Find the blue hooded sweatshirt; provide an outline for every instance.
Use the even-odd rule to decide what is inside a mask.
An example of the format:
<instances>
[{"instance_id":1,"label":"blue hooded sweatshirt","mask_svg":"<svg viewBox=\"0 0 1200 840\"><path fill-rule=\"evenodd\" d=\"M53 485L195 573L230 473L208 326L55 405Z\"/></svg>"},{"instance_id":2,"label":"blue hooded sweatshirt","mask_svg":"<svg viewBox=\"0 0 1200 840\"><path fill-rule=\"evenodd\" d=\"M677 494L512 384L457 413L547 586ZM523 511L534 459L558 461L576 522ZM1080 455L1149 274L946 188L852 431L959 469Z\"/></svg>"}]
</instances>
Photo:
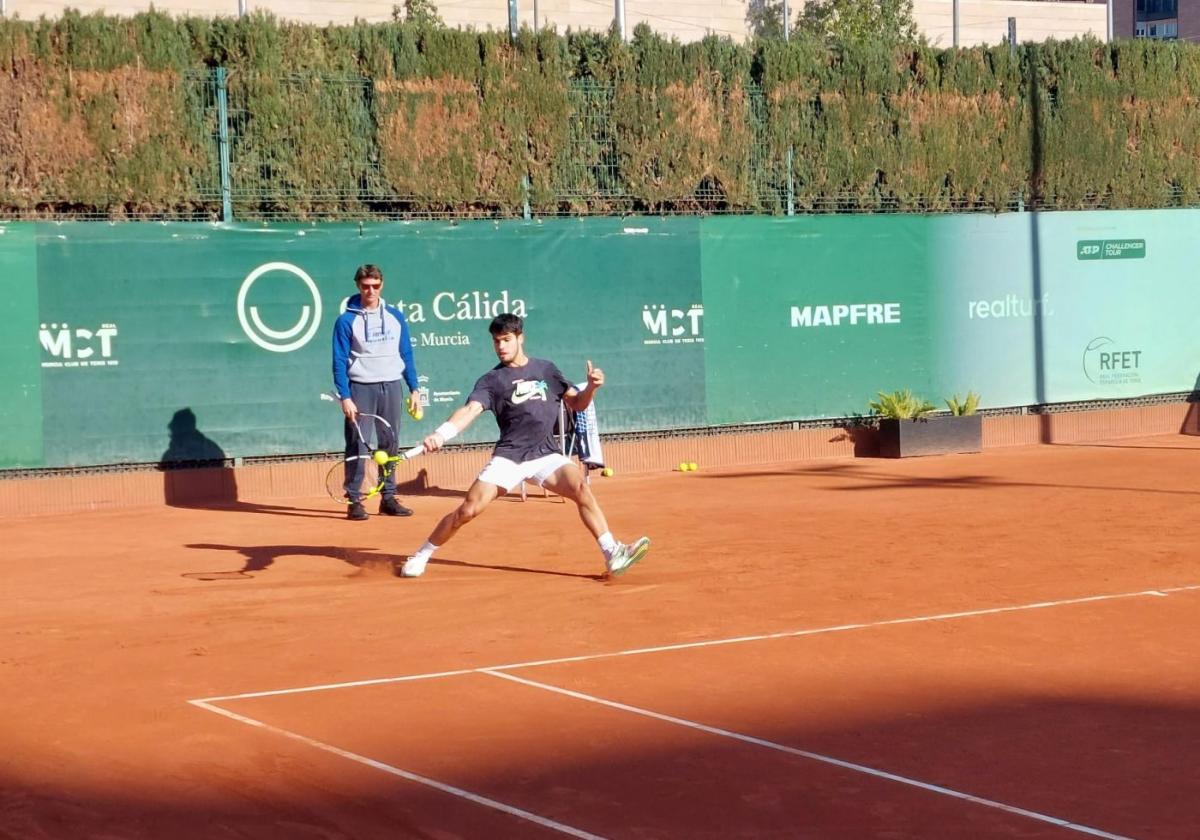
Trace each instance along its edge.
<instances>
[{"instance_id":1,"label":"blue hooded sweatshirt","mask_svg":"<svg viewBox=\"0 0 1200 840\"><path fill-rule=\"evenodd\" d=\"M338 396L343 399L350 398L350 382L367 383L396 381L403 377L410 391L417 391L418 377L414 362L410 333L405 317L399 309L388 305L381 299L378 309L371 311L362 310L360 294L348 298L346 311L335 321L333 333L333 379Z\"/></svg>"}]
</instances>

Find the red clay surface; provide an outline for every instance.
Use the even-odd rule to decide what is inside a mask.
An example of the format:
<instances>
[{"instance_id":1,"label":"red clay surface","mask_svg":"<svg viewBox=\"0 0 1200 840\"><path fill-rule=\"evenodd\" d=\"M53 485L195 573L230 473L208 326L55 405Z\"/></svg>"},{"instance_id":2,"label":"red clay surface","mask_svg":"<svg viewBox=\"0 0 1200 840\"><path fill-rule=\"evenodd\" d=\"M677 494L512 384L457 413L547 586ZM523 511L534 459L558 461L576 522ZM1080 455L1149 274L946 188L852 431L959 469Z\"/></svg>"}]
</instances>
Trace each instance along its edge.
<instances>
[{"instance_id":1,"label":"red clay surface","mask_svg":"<svg viewBox=\"0 0 1200 840\"><path fill-rule=\"evenodd\" d=\"M1107 444L1032 447L966 456L909 460L841 459L593 481L618 536L652 535L650 557L617 582L599 582L600 556L570 506L546 499L502 500L445 548L420 581L394 578L389 561L415 548L459 496L445 491L408 499L415 517L351 523L319 498L209 509L160 508L6 519L3 534L4 605L0 632L0 838L463 838L595 836L618 838L1059 838L1095 836L1194 838L1200 825L1200 588L1200 445L1200 438L1169 436ZM454 675L212 702L258 726L190 704L188 700L448 671ZM804 630L813 633L609 657L600 654ZM464 797L468 793L543 818L542 824ZM584 659L488 672L479 669L564 657ZM453 787L439 791L405 773ZM885 624L962 612L974 615Z\"/></svg>"}]
</instances>

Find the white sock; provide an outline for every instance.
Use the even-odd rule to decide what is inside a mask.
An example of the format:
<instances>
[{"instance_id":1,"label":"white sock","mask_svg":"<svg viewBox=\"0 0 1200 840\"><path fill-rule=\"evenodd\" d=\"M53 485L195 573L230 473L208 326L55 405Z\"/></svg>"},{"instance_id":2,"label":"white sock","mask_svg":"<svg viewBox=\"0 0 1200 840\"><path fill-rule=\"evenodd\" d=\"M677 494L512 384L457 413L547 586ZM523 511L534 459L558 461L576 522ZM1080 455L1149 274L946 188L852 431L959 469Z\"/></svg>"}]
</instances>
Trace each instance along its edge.
<instances>
[{"instance_id":1,"label":"white sock","mask_svg":"<svg viewBox=\"0 0 1200 840\"><path fill-rule=\"evenodd\" d=\"M599 546L607 558L616 549L618 542L609 531L607 531L597 538Z\"/></svg>"},{"instance_id":2,"label":"white sock","mask_svg":"<svg viewBox=\"0 0 1200 840\"><path fill-rule=\"evenodd\" d=\"M422 561L427 561L439 547L428 541L421 546L421 548L412 556Z\"/></svg>"}]
</instances>

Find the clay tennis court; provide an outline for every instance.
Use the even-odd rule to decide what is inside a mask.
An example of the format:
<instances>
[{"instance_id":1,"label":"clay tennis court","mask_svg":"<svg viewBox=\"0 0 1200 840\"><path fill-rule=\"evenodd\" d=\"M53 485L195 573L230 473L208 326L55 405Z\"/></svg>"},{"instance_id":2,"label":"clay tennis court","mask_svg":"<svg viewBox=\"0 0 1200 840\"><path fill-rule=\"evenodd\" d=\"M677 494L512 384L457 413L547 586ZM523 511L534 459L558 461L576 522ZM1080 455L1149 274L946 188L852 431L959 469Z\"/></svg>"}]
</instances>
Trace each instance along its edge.
<instances>
[{"instance_id":1,"label":"clay tennis court","mask_svg":"<svg viewBox=\"0 0 1200 840\"><path fill-rule=\"evenodd\" d=\"M618 536L650 533L655 544L647 560L613 583L600 581L600 557L570 506L542 497L500 501L439 554L421 580L394 578L390 561L414 548L459 495L436 486L406 497L417 516L351 523L318 495L192 507L160 506L8 517L4 523L4 612L0 619L0 836L8 838L660 838L1195 837L1200 823L1200 527L1200 437L1174 434L1094 443L1006 448L975 455L901 460L842 457L618 476L593 482Z\"/></svg>"}]
</instances>

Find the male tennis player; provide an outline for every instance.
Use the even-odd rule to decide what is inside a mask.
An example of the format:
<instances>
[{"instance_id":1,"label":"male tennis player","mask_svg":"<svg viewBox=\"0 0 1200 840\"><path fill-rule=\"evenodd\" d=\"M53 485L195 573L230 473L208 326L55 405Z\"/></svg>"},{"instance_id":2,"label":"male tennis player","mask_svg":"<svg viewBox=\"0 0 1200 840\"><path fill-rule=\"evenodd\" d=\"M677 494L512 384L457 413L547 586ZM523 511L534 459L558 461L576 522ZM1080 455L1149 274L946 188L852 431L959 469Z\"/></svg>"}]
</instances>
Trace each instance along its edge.
<instances>
[{"instance_id":1,"label":"male tennis player","mask_svg":"<svg viewBox=\"0 0 1200 840\"><path fill-rule=\"evenodd\" d=\"M577 465L563 454L552 435L561 402L574 411L586 410L604 379L603 371L587 362L587 383L582 392L570 383L552 362L527 356L524 350L523 320L516 314L496 315L489 327L499 364L477 381L466 402L423 441L426 451L436 451L468 427L483 411L493 411L501 434L490 459L467 492L464 502L440 521L425 544L401 566L403 577L420 577L433 554L502 493L512 490L525 480L531 480L576 503L583 523L598 541L609 575L619 575L647 554L651 540L644 536L629 544L620 543L612 536L604 515Z\"/></svg>"}]
</instances>

